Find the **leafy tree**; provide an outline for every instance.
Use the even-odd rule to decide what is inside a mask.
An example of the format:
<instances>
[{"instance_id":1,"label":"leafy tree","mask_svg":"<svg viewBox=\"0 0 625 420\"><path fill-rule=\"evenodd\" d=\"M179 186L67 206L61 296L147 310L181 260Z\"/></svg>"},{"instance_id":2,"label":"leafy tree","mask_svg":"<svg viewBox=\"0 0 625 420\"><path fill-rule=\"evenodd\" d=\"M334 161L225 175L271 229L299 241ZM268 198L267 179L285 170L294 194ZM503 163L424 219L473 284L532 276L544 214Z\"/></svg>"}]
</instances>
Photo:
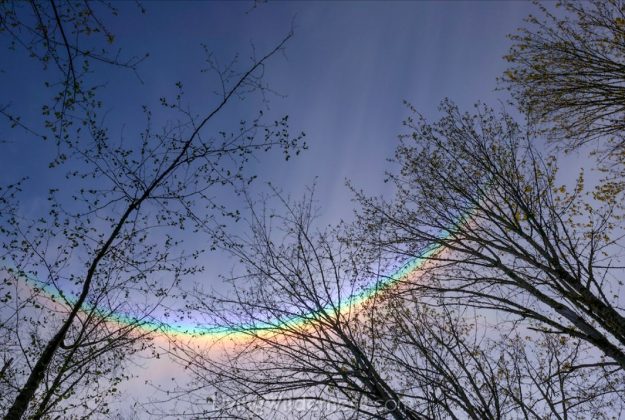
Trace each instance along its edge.
<instances>
[{"instance_id":1,"label":"leafy tree","mask_svg":"<svg viewBox=\"0 0 625 420\"><path fill-rule=\"evenodd\" d=\"M600 140L602 153L622 162L624 157L625 103L625 73L623 69L625 62L625 3L619 0L582 2L568 1L559 2L560 10L555 10L539 4L540 16L529 16L526 20L527 25L510 37L514 43L505 59L511 64L503 78L505 85L510 89L524 111L553 138L564 142L570 147L576 147L592 140Z\"/></svg>"},{"instance_id":2,"label":"leafy tree","mask_svg":"<svg viewBox=\"0 0 625 420\"><path fill-rule=\"evenodd\" d=\"M82 49L84 44L72 41L96 32L104 35L107 43L113 38L93 12L91 2L45 3L2 2L2 32L15 48L22 48L44 64L53 63L60 76L52 102L43 108L43 122L59 146L57 155L51 157L50 172L65 169L66 183L49 191L45 213L29 219L15 200L15 190L29 188L28 181L1 189L0 205L11 211L1 213L2 265L0 292L0 335L3 339L0 382L0 404L7 419L77 415L86 417L109 412L109 397L119 391L117 385L127 377L122 365L132 354L150 345L150 333L162 304L182 277L194 275L204 269L198 259L203 249L185 249L183 231L210 232L210 226L222 216L237 216L213 198L215 189L249 182L255 176L246 172L246 163L252 155L277 147L288 157L302 148L301 136L289 136L287 118L267 123L262 112L250 120L243 119L234 131L209 127L234 99L267 90L262 78L265 63L284 48L290 33L263 57L253 57L250 65L238 71L236 62L224 69L209 57L208 65L220 75L221 93L207 110L198 114L186 108L182 84L177 83L178 93L173 99L162 98L161 103L171 121L155 128L150 108L144 107L146 129L131 139L113 138L97 113L101 105L96 88L87 87L89 64L95 61L134 68L136 61L120 62L95 49ZM34 122L26 122L4 110L10 124L35 135ZM114 322L115 313L128 317L121 323Z\"/></svg>"}]
</instances>

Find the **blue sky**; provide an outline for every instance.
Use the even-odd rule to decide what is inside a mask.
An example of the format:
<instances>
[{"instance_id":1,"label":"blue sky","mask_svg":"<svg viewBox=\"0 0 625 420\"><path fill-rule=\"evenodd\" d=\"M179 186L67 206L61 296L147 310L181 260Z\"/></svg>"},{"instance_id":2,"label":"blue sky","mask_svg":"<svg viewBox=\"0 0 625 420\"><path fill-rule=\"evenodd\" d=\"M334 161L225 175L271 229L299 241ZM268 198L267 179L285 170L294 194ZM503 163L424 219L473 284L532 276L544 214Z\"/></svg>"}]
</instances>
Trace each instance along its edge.
<instances>
[{"instance_id":1,"label":"blue sky","mask_svg":"<svg viewBox=\"0 0 625 420\"><path fill-rule=\"evenodd\" d=\"M289 113L292 132L306 131L309 150L286 164L279 157L263 156L251 164L250 170L260 175L253 192L259 193L267 190L265 183L270 182L296 198L317 178L317 197L321 210L320 225L331 224L350 217L353 205L345 179L373 194L384 193L383 175L395 148L402 120L409 114L401 101L408 100L424 115L435 118L439 101L448 96L466 110L477 100L496 106L506 99L505 92L495 92L496 79L506 67L502 58L509 44L506 35L522 24L522 19L534 8L529 2L346 2L271 2L252 9L250 2L145 2L146 14L141 16L134 3L119 3L120 16L106 21L124 55L140 55L149 51L150 57L138 68L142 83L129 72L107 67L98 68L98 77L108 82L102 92L106 122L112 133L135 134L143 128L140 109L143 104L157 107L158 98L173 93L176 80L184 84L189 104L199 114L216 100L211 93L214 79L199 70L204 67L202 42L224 62L239 52L244 63L254 45L259 54L272 48L294 25L295 35L288 45L285 56L275 56L267 67L266 79L272 88L287 96L272 98L268 113L276 118ZM0 140L5 140L0 157L1 182L10 182L25 174L33 179L23 196L24 212L36 214L40 210L48 186L58 185L63 176L47 169L48 155L54 148L0 121ZM39 107L47 98L42 85L40 66L19 52L9 52L1 48L0 104L11 103L13 109L27 118L37 118ZM261 104L253 101L232 103L220 121L227 125L241 116L253 114ZM228 264L212 259L210 280L230 268ZM153 374L163 378L171 375L169 368L161 365Z\"/></svg>"},{"instance_id":2,"label":"blue sky","mask_svg":"<svg viewBox=\"0 0 625 420\"><path fill-rule=\"evenodd\" d=\"M381 190L385 159L391 157L407 111L401 101L407 99L424 115L435 117L439 100L449 96L466 110L478 99L494 105L506 95L495 91L495 79L504 69L502 56L506 53L508 42L505 36L519 25L532 6L523 2L279 2L263 4L252 10L248 2L148 2L143 17L133 3L120 3L120 17L107 20L110 29L116 36L116 46L127 56L149 52L150 56L139 68L142 84L129 72L107 67L97 68L98 75L108 83L102 93L107 122L113 134L131 135L143 129L140 105L156 105L159 97L172 93L175 81L182 81L193 109L200 113L213 102L211 76L199 71L204 65L202 43L224 62L238 52L243 60L249 56L252 42L259 53L269 49L295 25L295 36L288 44L285 56L276 56L267 67L267 82L286 98L271 97L270 114L276 117L289 114L293 133L305 130L310 150L287 165L263 156L251 169L261 174L261 181L270 181L285 191L297 195L318 176L318 199L323 205L323 222L331 222L350 213L349 195L344 185L345 178L374 193ZM18 112L36 117L38 108L32 105L43 102L39 66L18 53L4 51L3 103L11 102ZM34 179L49 180L51 175L44 163L50 150L16 130L9 130L4 122L0 126L0 138L11 141L0 158L4 179L27 173ZM224 114L225 118L257 111L258 103L233 103ZM44 190L44 184L38 183L30 198L35 201ZM24 159L24 150L29 150L28 159Z\"/></svg>"}]
</instances>

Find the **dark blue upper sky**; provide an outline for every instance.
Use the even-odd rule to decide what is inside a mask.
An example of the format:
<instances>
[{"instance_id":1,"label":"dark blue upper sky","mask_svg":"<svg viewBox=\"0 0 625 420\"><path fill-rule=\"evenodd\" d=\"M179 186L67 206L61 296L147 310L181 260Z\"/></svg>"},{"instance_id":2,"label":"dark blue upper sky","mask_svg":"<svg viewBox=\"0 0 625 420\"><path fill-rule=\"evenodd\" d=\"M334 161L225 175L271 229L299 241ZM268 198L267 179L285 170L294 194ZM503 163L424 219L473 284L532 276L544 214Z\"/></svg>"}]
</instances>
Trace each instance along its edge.
<instances>
[{"instance_id":1,"label":"dark blue upper sky","mask_svg":"<svg viewBox=\"0 0 625 420\"><path fill-rule=\"evenodd\" d=\"M295 37L289 42L285 56L275 57L267 67L267 82L287 98L272 97L270 113L276 117L289 113L293 131L306 131L310 150L287 165L265 157L252 164L264 181L270 181L296 196L318 176L318 199L323 204L324 222L332 222L349 213L349 195L343 184L346 178L374 193L382 188L383 172L396 145L395 139L407 114L401 100L406 99L427 116L435 116L438 102L447 96L466 108L479 99L492 104L506 95L495 91L495 79L504 69L503 57L509 44L505 36L519 26L533 6L524 2L271 2L252 9L248 2L146 2L146 15L141 15L133 3L119 3L120 17L104 16L123 56L151 54L139 69L142 84L129 72L107 67L96 68L99 77L108 84L102 91L106 121L113 135L133 136L143 128L140 105L157 105L159 97L173 93L175 81L183 81L192 108L200 114L216 100L212 94L214 78L199 71L204 67L202 43L224 62L238 52L243 62L250 55L252 42L259 53L270 49L295 25ZM46 98L38 65L19 52L10 53L2 49L2 104L11 102L14 110L28 117L37 117L39 106ZM9 130L4 120L0 126L0 138L11 141L0 157L3 181L26 173L34 179L53 180L45 162L50 149L17 130ZM254 112L258 103L237 102L224 112L225 120ZM45 190L43 181L31 194L34 201Z\"/></svg>"}]
</instances>

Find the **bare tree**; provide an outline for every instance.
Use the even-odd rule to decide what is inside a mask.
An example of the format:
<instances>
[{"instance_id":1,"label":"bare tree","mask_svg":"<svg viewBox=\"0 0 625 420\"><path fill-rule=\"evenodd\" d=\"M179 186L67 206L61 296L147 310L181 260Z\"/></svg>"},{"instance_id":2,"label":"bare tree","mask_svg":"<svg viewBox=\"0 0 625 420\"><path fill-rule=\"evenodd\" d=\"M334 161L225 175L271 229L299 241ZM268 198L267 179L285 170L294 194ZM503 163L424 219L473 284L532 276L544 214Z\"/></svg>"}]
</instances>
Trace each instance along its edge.
<instances>
[{"instance_id":1,"label":"bare tree","mask_svg":"<svg viewBox=\"0 0 625 420\"><path fill-rule=\"evenodd\" d=\"M197 301L190 309L219 325L245 337L241 343L232 343L225 337L222 357L216 357L208 349L198 348L192 343L177 342L172 356L190 371L194 379L193 392L186 388L180 389L180 397L191 404L191 411L177 412L176 415L259 418L265 415L291 418L297 414L323 418L362 416L376 418L416 419L423 417L407 406L391 384L393 373L382 370L375 360L376 349L374 343L367 340L357 311L350 307L350 298L359 288L359 273L351 254L337 243L335 232L316 232L312 224L314 213L311 200L305 200L297 206L289 205L286 216L273 215L258 209L252 211L250 224L252 235L248 238L224 238L224 245L240 259L245 271L229 279L235 282L236 291L232 297L196 292ZM217 398L218 404L200 403ZM296 408L304 406L309 410L302 412Z\"/></svg>"},{"instance_id":2,"label":"bare tree","mask_svg":"<svg viewBox=\"0 0 625 420\"><path fill-rule=\"evenodd\" d=\"M505 59L511 64L503 78L506 86L510 88L523 110L527 112L532 120L542 126L548 134L574 148L591 140L600 139L603 153L623 162L625 119L625 4L619 0L578 2L569 0L558 2L559 10L539 5L540 16L529 16L526 20L527 25L510 37L514 43Z\"/></svg>"},{"instance_id":3,"label":"bare tree","mask_svg":"<svg viewBox=\"0 0 625 420\"><path fill-rule=\"evenodd\" d=\"M25 414L37 416L65 414L76 407L89 416L94 409L106 413L105 396L116 391L115 385L124 378L120 362L147 345L145 325L155 321L153 314L183 276L191 276L203 269L197 258L204 250L185 250L182 232L189 228L204 231L220 216L235 216L234 211L219 204L212 196L215 187L249 182L254 176L245 172L245 162L255 153L279 147L286 156L299 151L301 136L291 137L288 132L287 118L266 124L261 113L251 121L245 121L231 134L224 130L210 131L208 126L232 99L265 90L262 80L263 69L268 59L283 49L291 33L264 56L252 58L250 66L239 72L232 65L221 69L209 58L209 64L220 74L223 91L210 110L198 117L184 106L182 84L174 100L162 99L162 105L173 113L174 120L158 131L153 128L150 111L146 108L146 129L135 140L113 139L90 112L70 138L66 127L64 162L70 163L67 188L50 190L48 215L32 221L18 214L4 221L2 235L7 266L2 288L14 288L15 292L2 308L3 325L10 340L1 350L12 358L2 378L10 380L2 397L7 419L21 418ZM122 313L127 317L122 324L111 322L113 315ZM108 390L100 389L102 375L112 384ZM68 400L73 394L81 396L77 401Z\"/></svg>"},{"instance_id":4,"label":"bare tree","mask_svg":"<svg viewBox=\"0 0 625 420\"><path fill-rule=\"evenodd\" d=\"M444 114L440 121L430 124L421 117L407 119L406 126L410 131L397 149L396 158L401 165L401 173L388 175L398 190L395 202L358 195L362 206L359 228L352 236L361 238L360 244L383 249L395 258L416 257L433 245L446 251L428 256L435 263L424 274L424 281L411 286L436 296L443 296L458 305L496 311L518 320L533 320L546 332L585 340L605 356L604 365L625 368L625 321L621 299L622 271L619 251L622 232L622 209L618 198L601 190L588 194L584 193L583 172L572 186L559 185L557 176L557 161L552 158L542 158L521 128L506 113L500 114L479 105L475 115L461 114L453 104L446 100L441 107Z\"/></svg>"}]
</instances>

